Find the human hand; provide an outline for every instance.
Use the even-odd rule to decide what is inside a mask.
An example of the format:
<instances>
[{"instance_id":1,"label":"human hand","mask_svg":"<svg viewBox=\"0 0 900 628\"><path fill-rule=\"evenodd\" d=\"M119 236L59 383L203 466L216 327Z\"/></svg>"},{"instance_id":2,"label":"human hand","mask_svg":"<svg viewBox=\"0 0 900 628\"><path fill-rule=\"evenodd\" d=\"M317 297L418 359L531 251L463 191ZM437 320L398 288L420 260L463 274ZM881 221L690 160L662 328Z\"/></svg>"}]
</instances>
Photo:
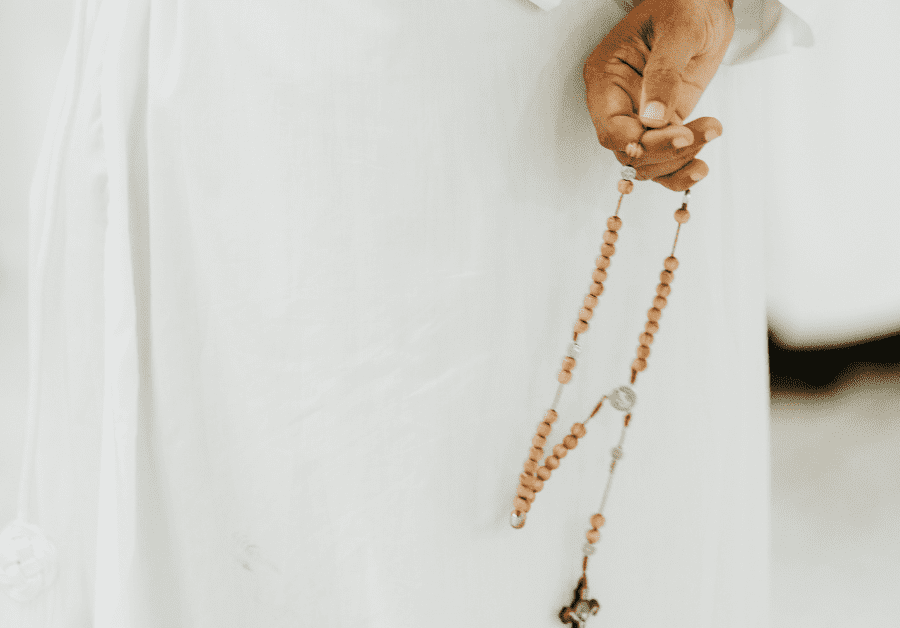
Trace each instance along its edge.
<instances>
[{"instance_id":1,"label":"human hand","mask_svg":"<svg viewBox=\"0 0 900 628\"><path fill-rule=\"evenodd\" d=\"M683 120L690 114L721 63L734 33L735 24L730 0L643 0L622 19L593 51L584 66L587 105L601 145L614 152L619 162L635 167L638 181L650 179L673 191L683 191L696 184L691 175L707 176L709 169L705 162L695 158L704 145L722 133L722 124L713 117L701 118L684 125Z\"/></svg>"}]
</instances>

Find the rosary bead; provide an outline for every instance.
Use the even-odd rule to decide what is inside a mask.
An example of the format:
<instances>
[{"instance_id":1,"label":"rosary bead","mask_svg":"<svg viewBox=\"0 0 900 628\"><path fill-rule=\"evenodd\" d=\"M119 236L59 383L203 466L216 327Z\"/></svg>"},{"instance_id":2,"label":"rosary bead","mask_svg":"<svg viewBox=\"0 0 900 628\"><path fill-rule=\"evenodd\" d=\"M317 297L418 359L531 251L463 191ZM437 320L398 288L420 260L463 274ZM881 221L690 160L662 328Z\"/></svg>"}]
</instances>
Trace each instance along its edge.
<instances>
[{"instance_id":1,"label":"rosary bead","mask_svg":"<svg viewBox=\"0 0 900 628\"><path fill-rule=\"evenodd\" d=\"M562 444L557 444L553 449L553 455L560 459L564 458L568 454L568 449Z\"/></svg>"},{"instance_id":2,"label":"rosary bead","mask_svg":"<svg viewBox=\"0 0 900 628\"><path fill-rule=\"evenodd\" d=\"M537 484L536 483L541 481L531 475L521 474L520 477L520 483L523 485L528 487L537 492L539 489L536 488Z\"/></svg>"},{"instance_id":3,"label":"rosary bead","mask_svg":"<svg viewBox=\"0 0 900 628\"><path fill-rule=\"evenodd\" d=\"M511 513L510 523L513 528L519 529L523 527L525 523L526 516L524 512L519 512L515 511Z\"/></svg>"},{"instance_id":4,"label":"rosary bead","mask_svg":"<svg viewBox=\"0 0 900 628\"><path fill-rule=\"evenodd\" d=\"M637 354L638 358L642 358L646 359L650 353L650 348L644 345L640 345L637 349Z\"/></svg>"},{"instance_id":5,"label":"rosary bead","mask_svg":"<svg viewBox=\"0 0 900 628\"><path fill-rule=\"evenodd\" d=\"M528 512L531 505L529 501L521 497L516 497L516 498L514 503L516 510L523 512Z\"/></svg>"},{"instance_id":6,"label":"rosary bead","mask_svg":"<svg viewBox=\"0 0 900 628\"><path fill-rule=\"evenodd\" d=\"M648 319L653 322L657 322L661 317L661 310L654 307L648 310Z\"/></svg>"},{"instance_id":7,"label":"rosary bead","mask_svg":"<svg viewBox=\"0 0 900 628\"><path fill-rule=\"evenodd\" d=\"M558 457L554 455L550 455L545 461L545 465L548 469L553 470L559 467L560 462Z\"/></svg>"},{"instance_id":8,"label":"rosary bead","mask_svg":"<svg viewBox=\"0 0 900 628\"><path fill-rule=\"evenodd\" d=\"M664 262L665 269L670 271L674 271L679 267L679 263L678 259L673 256L669 256Z\"/></svg>"},{"instance_id":9,"label":"rosary bead","mask_svg":"<svg viewBox=\"0 0 900 628\"><path fill-rule=\"evenodd\" d=\"M583 308L579 310L579 320L588 321L592 318L593 314L593 310L587 308Z\"/></svg>"},{"instance_id":10,"label":"rosary bead","mask_svg":"<svg viewBox=\"0 0 900 628\"><path fill-rule=\"evenodd\" d=\"M566 357L563 361L562 366L562 370L571 370L576 364L576 360L571 357Z\"/></svg>"},{"instance_id":11,"label":"rosary bead","mask_svg":"<svg viewBox=\"0 0 900 628\"><path fill-rule=\"evenodd\" d=\"M604 290L604 287L602 283L594 282L589 290L590 295L594 296L598 296L602 294Z\"/></svg>"},{"instance_id":12,"label":"rosary bead","mask_svg":"<svg viewBox=\"0 0 900 628\"><path fill-rule=\"evenodd\" d=\"M554 423L558 418L558 414L555 410L551 409L545 413L544 421L549 424Z\"/></svg>"},{"instance_id":13,"label":"rosary bead","mask_svg":"<svg viewBox=\"0 0 900 628\"><path fill-rule=\"evenodd\" d=\"M523 465L525 471L532 474L536 472L538 468L538 464L536 460L531 458L525 462L524 467Z\"/></svg>"},{"instance_id":14,"label":"rosary bead","mask_svg":"<svg viewBox=\"0 0 900 628\"><path fill-rule=\"evenodd\" d=\"M618 191L623 194L630 194L633 190L633 182L623 179L618 182Z\"/></svg>"},{"instance_id":15,"label":"rosary bead","mask_svg":"<svg viewBox=\"0 0 900 628\"><path fill-rule=\"evenodd\" d=\"M660 296L654 297L653 303L653 307L661 310L666 307L667 303L667 298Z\"/></svg>"},{"instance_id":16,"label":"rosary bead","mask_svg":"<svg viewBox=\"0 0 900 628\"><path fill-rule=\"evenodd\" d=\"M534 478L531 483L529 487L536 493L541 491L543 487L544 483L541 479Z\"/></svg>"},{"instance_id":17,"label":"rosary bead","mask_svg":"<svg viewBox=\"0 0 900 628\"><path fill-rule=\"evenodd\" d=\"M633 388L626 385L618 387L611 392L609 396L611 405L617 410L627 412L633 407L636 402L636 394Z\"/></svg>"},{"instance_id":18,"label":"rosary bead","mask_svg":"<svg viewBox=\"0 0 900 628\"><path fill-rule=\"evenodd\" d=\"M537 448L543 447L546 442L546 438L540 435L535 435L532 440L533 446Z\"/></svg>"},{"instance_id":19,"label":"rosary bead","mask_svg":"<svg viewBox=\"0 0 900 628\"><path fill-rule=\"evenodd\" d=\"M550 423L545 421L540 423L537 429L537 434L546 437L552 431L552 427Z\"/></svg>"},{"instance_id":20,"label":"rosary bead","mask_svg":"<svg viewBox=\"0 0 900 628\"><path fill-rule=\"evenodd\" d=\"M582 551L583 549L583 555L587 556L591 556L596 552L596 548L592 543L586 542L583 546Z\"/></svg>"},{"instance_id":21,"label":"rosary bead","mask_svg":"<svg viewBox=\"0 0 900 628\"><path fill-rule=\"evenodd\" d=\"M607 257L612 257L615 253L615 245L611 244L603 244L600 249L602 254Z\"/></svg>"},{"instance_id":22,"label":"rosary bead","mask_svg":"<svg viewBox=\"0 0 900 628\"><path fill-rule=\"evenodd\" d=\"M543 449L540 447L532 447L529 451L529 460L537 462L539 461L543 455Z\"/></svg>"},{"instance_id":23,"label":"rosary bead","mask_svg":"<svg viewBox=\"0 0 900 628\"><path fill-rule=\"evenodd\" d=\"M648 321L645 325L645 329L647 333L654 334L658 332L659 326L658 322L652 321Z\"/></svg>"},{"instance_id":24,"label":"rosary bead","mask_svg":"<svg viewBox=\"0 0 900 628\"><path fill-rule=\"evenodd\" d=\"M644 332L639 336L639 340L640 344L646 346L650 346L654 340L654 336L650 333Z\"/></svg>"},{"instance_id":25,"label":"rosary bead","mask_svg":"<svg viewBox=\"0 0 900 628\"><path fill-rule=\"evenodd\" d=\"M608 275L606 270L597 268L593 271L592 276L593 281L599 283L606 281Z\"/></svg>"},{"instance_id":26,"label":"rosary bead","mask_svg":"<svg viewBox=\"0 0 900 628\"><path fill-rule=\"evenodd\" d=\"M574 328L575 332L579 333L583 333L587 331L589 327L588 321L580 320L576 322Z\"/></svg>"},{"instance_id":27,"label":"rosary bead","mask_svg":"<svg viewBox=\"0 0 900 628\"><path fill-rule=\"evenodd\" d=\"M564 370L559 373L558 377L558 381L563 384L567 383L571 380L572 376L571 371Z\"/></svg>"},{"instance_id":28,"label":"rosary bead","mask_svg":"<svg viewBox=\"0 0 900 628\"><path fill-rule=\"evenodd\" d=\"M587 532L586 537L589 543L594 544L600 540L600 531L593 529Z\"/></svg>"},{"instance_id":29,"label":"rosary bead","mask_svg":"<svg viewBox=\"0 0 900 628\"><path fill-rule=\"evenodd\" d=\"M632 367L633 370L640 372L646 369L647 363L645 359L639 358L633 362Z\"/></svg>"},{"instance_id":30,"label":"rosary bead","mask_svg":"<svg viewBox=\"0 0 900 628\"><path fill-rule=\"evenodd\" d=\"M617 216L611 216L607 222L607 227L611 230L616 231L620 230L623 223L621 219Z\"/></svg>"},{"instance_id":31,"label":"rosary bead","mask_svg":"<svg viewBox=\"0 0 900 628\"><path fill-rule=\"evenodd\" d=\"M597 268L602 269L606 269L611 263L610 256L602 255L597 258L595 263Z\"/></svg>"},{"instance_id":32,"label":"rosary bead","mask_svg":"<svg viewBox=\"0 0 900 628\"><path fill-rule=\"evenodd\" d=\"M621 171L620 170L622 179L627 180L632 180L636 178L636 169L632 166L622 166Z\"/></svg>"},{"instance_id":33,"label":"rosary bead","mask_svg":"<svg viewBox=\"0 0 900 628\"><path fill-rule=\"evenodd\" d=\"M671 291L671 287L667 284L659 283L656 290L659 296L668 297Z\"/></svg>"},{"instance_id":34,"label":"rosary bead","mask_svg":"<svg viewBox=\"0 0 900 628\"><path fill-rule=\"evenodd\" d=\"M681 224L687 223L690 217L690 213L686 208L681 208L676 211L674 215L677 222Z\"/></svg>"},{"instance_id":35,"label":"rosary bead","mask_svg":"<svg viewBox=\"0 0 900 628\"><path fill-rule=\"evenodd\" d=\"M578 442L578 438L573 435L568 435L564 437L562 445L563 444L567 449L572 450L577 446Z\"/></svg>"},{"instance_id":36,"label":"rosary bead","mask_svg":"<svg viewBox=\"0 0 900 628\"><path fill-rule=\"evenodd\" d=\"M604 234L603 239L605 243L610 244L615 244L618 238L618 233L614 230L607 230Z\"/></svg>"},{"instance_id":37,"label":"rosary bead","mask_svg":"<svg viewBox=\"0 0 900 628\"><path fill-rule=\"evenodd\" d=\"M528 500L533 500L535 495L534 491L520 484L516 492L518 496Z\"/></svg>"},{"instance_id":38,"label":"rosary bead","mask_svg":"<svg viewBox=\"0 0 900 628\"><path fill-rule=\"evenodd\" d=\"M586 427L581 423L574 423L571 429L571 432L575 437L580 438L584 437L586 433Z\"/></svg>"},{"instance_id":39,"label":"rosary bead","mask_svg":"<svg viewBox=\"0 0 900 628\"><path fill-rule=\"evenodd\" d=\"M598 302L598 298L591 294L585 296L583 303L584 307L591 308L595 308Z\"/></svg>"},{"instance_id":40,"label":"rosary bead","mask_svg":"<svg viewBox=\"0 0 900 628\"><path fill-rule=\"evenodd\" d=\"M598 529L602 527L605 523L605 518L603 514L598 513L591 516L590 520L591 524L594 529Z\"/></svg>"},{"instance_id":41,"label":"rosary bead","mask_svg":"<svg viewBox=\"0 0 900 628\"><path fill-rule=\"evenodd\" d=\"M620 460L623 456L623 451L621 447L617 446L613 448L612 447L611 452L612 458L615 460Z\"/></svg>"},{"instance_id":42,"label":"rosary bead","mask_svg":"<svg viewBox=\"0 0 900 628\"><path fill-rule=\"evenodd\" d=\"M660 282L664 284L669 284L673 281L674 277L673 273L670 271L662 271L660 275Z\"/></svg>"},{"instance_id":43,"label":"rosary bead","mask_svg":"<svg viewBox=\"0 0 900 628\"><path fill-rule=\"evenodd\" d=\"M546 481L551 477L551 472L549 468L545 466L541 466L537 471L537 476L541 481Z\"/></svg>"}]
</instances>

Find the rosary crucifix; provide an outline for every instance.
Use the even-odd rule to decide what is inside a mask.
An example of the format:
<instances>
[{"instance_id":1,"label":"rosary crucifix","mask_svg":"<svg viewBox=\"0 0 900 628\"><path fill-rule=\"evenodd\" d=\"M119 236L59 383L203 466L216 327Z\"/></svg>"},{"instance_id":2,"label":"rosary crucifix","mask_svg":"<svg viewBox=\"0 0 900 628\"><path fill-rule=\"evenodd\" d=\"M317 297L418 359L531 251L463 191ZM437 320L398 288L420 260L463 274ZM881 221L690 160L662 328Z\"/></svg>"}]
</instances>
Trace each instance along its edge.
<instances>
[{"instance_id":1,"label":"rosary crucifix","mask_svg":"<svg viewBox=\"0 0 900 628\"><path fill-rule=\"evenodd\" d=\"M587 579L586 574L580 578L574 594L574 598L571 604L560 611L559 616L563 623L567 623L576 628L585 628L586 622L589 617L598 613L601 605L595 599L588 599L589 593L587 586Z\"/></svg>"}]
</instances>

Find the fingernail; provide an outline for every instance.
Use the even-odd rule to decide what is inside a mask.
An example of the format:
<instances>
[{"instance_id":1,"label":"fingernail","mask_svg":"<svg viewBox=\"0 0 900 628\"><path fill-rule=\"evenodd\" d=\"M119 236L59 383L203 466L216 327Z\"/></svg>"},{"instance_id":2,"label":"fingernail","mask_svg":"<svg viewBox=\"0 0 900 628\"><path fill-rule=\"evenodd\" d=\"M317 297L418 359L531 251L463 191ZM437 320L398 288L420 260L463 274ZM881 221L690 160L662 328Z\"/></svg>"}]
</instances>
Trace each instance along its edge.
<instances>
[{"instance_id":1,"label":"fingernail","mask_svg":"<svg viewBox=\"0 0 900 628\"><path fill-rule=\"evenodd\" d=\"M677 148L682 148L690 144L690 142L687 138L681 137L676 137L673 141L673 145Z\"/></svg>"},{"instance_id":2,"label":"fingernail","mask_svg":"<svg viewBox=\"0 0 900 628\"><path fill-rule=\"evenodd\" d=\"M690 174L690 178L694 181L699 181L705 177L705 175L698 172L695 172Z\"/></svg>"},{"instance_id":3,"label":"fingernail","mask_svg":"<svg viewBox=\"0 0 900 628\"><path fill-rule=\"evenodd\" d=\"M652 101L647 103L641 116L649 119L660 120L665 120L665 105L657 101Z\"/></svg>"},{"instance_id":4,"label":"fingernail","mask_svg":"<svg viewBox=\"0 0 900 628\"><path fill-rule=\"evenodd\" d=\"M719 137L719 133L713 129L709 129L705 132L704 136L706 141L708 142Z\"/></svg>"}]
</instances>

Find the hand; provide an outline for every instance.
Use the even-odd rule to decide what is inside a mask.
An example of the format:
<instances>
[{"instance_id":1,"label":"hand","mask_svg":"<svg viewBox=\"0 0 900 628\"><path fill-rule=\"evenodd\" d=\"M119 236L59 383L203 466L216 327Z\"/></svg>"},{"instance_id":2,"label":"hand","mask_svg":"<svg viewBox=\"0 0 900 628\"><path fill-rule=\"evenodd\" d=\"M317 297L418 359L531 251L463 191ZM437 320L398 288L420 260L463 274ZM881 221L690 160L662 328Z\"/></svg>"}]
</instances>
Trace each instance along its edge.
<instances>
[{"instance_id":1,"label":"hand","mask_svg":"<svg viewBox=\"0 0 900 628\"><path fill-rule=\"evenodd\" d=\"M684 126L683 121L690 114L720 65L733 36L735 24L730 2L726 0L643 0L616 25L591 54L584 67L587 105L601 145L613 151L620 163L635 166L638 180L652 180L674 191L684 191L695 184L690 174L707 175L709 170L704 161L694 158L706 143L722 133L722 124L713 117L701 118ZM678 139L689 142L682 148L677 143Z\"/></svg>"}]
</instances>

